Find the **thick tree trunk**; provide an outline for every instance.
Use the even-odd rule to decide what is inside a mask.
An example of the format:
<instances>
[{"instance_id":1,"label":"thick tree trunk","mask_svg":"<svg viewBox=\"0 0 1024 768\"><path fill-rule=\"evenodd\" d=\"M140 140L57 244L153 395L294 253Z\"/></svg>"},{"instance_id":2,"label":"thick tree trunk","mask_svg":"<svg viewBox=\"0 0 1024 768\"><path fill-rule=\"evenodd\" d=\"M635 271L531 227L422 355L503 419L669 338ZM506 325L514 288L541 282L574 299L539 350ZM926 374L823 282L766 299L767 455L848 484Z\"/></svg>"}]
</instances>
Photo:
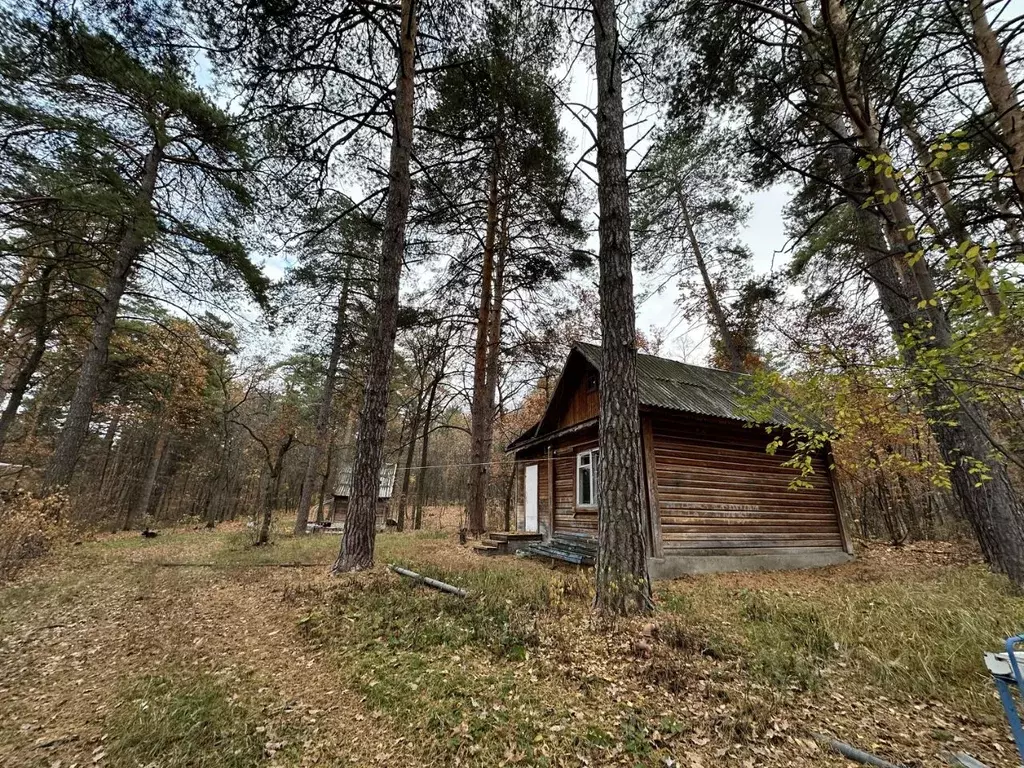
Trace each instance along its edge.
<instances>
[{"instance_id":1,"label":"thick tree trunk","mask_svg":"<svg viewBox=\"0 0 1024 768\"><path fill-rule=\"evenodd\" d=\"M167 442L167 431L162 426L158 426L158 436L149 461L138 501L136 505L135 517L143 521L149 509ZM123 530L129 530L132 518L130 506L123 523Z\"/></svg>"},{"instance_id":2,"label":"thick tree trunk","mask_svg":"<svg viewBox=\"0 0 1024 768\"><path fill-rule=\"evenodd\" d=\"M423 429L421 439L421 453L420 464L416 484L416 498L414 506L414 519L413 524L414 530L420 530L422 526L423 509L425 504L428 475L429 442L433 411L437 390L441 380L441 376L435 376L430 385L423 422Z\"/></svg>"},{"instance_id":3,"label":"thick tree trunk","mask_svg":"<svg viewBox=\"0 0 1024 768\"><path fill-rule=\"evenodd\" d=\"M1002 140L1006 147L1008 161L1016 192L1024 205L1024 116L1017 92L1008 73L1005 58L1005 52L987 18L984 0L969 0L969 6L974 44L982 63L982 73L984 86L999 123Z\"/></svg>"},{"instance_id":4,"label":"thick tree trunk","mask_svg":"<svg viewBox=\"0 0 1024 768\"><path fill-rule=\"evenodd\" d=\"M351 260L347 266L337 309L329 360L316 420L314 445L308 458L302 485L294 530L295 535L305 533L309 517L309 510L313 496L315 480L325 446L330 434L330 418L339 362L342 350L347 322L347 311L351 265Z\"/></svg>"},{"instance_id":5,"label":"thick tree trunk","mask_svg":"<svg viewBox=\"0 0 1024 768\"><path fill-rule=\"evenodd\" d=\"M597 150L599 221L599 248L602 355L599 388L599 544L596 573L597 592L594 606L605 615L627 615L648 612L652 606L643 521L639 411L636 369L636 339L628 187L624 138L621 68L615 0L593 0L597 86Z\"/></svg>"},{"instance_id":6,"label":"thick tree trunk","mask_svg":"<svg viewBox=\"0 0 1024 768\"><path fill-rule=\"evenodd\" d=\"M498 159L496 151L492 158L488 186L487 218L480 281L480 296L474 350L474 370L470 425L471 431L471 446L467 488L466 517L470 533L478 536L485 531L486 503L489 475L489 451L487 447L487 434L492 426L493 410L488 408L487 377L489 346L488 340L491 317L495 245L498 225Z\"/></svg>"},{"instance_id":7,"label":"thick tree trunk","mask_svg":"<svg viewBox=\"0 0 1024 768\"><path fill-rule=\"evenodd\" d=\"M109 272L102 298L93 319L93 328L89 346L85 352L62 431L54 452L49 461L43 483L43 494L69 484L88 432L94 403L107 357L110 341L121 300L130 274L146 244L146 237L152 225L152 202L158 174L162 151L158 142L145 157L140 187L134 201L134 207Z\"/></svg>"},{"instance_id":8,"label":"thick tree trunk","mask_svg":"<svg viewBox=\"0 0 1024 768\"><path fill-rule=\"evenodd\" d=\"M958 398L945 382L933 378L926 372L919 379L917 392L943 459L950 467L950 478L963 515L971 525L987 560L994 568L1006 573L1017 585L1024 585L1024 506L1010 479L1006 466L992 455L993 449L987 434L987 418L975 403ZM892 257L876 258L867 265L894 336L898 340L907 366L912 372L922 367L915 349L901 341L908 325L912 328L922 323L913 293L907 294L892 287L900 285L900 278ZM980 483L977 478L979 465L983 465L990 479ZM922 351L927 355L931 350L946 351L928 344Z\"/></svg>"},{"instance_id":9,"label":"thick tree trunk","mask_svg":"<svg viewBox=\"0 0 1024 768\"><path fill-rule=\"evenodd\" d=\"M414 0L402 0L400 38L400 67L394 105L394 124L389 173L389 186L377 291L377 309L359 424L353 471L352 493L339 556L331 571L337 573L366 569L373 566L376 508L385 434L388 393L397 327L400 281L411 190L410 164L413 133L415 48L417 29Z\"/></svg>"},{"instance_id":10,"label":"thick tree trunk","mask_svg":"<svg viewBox=\"0 0 1024 768\"><path fill-rule=\"evenodd\" d=\"M730 370L742 374L745 370L744 360L738 349L716 289L711 279L703 253L702 249L694 231L685 196L679 191L678 198L683 218L684 227L699 271L704 285L708 303L714 322L730 362Z\"/></svg>"}]
</instances>

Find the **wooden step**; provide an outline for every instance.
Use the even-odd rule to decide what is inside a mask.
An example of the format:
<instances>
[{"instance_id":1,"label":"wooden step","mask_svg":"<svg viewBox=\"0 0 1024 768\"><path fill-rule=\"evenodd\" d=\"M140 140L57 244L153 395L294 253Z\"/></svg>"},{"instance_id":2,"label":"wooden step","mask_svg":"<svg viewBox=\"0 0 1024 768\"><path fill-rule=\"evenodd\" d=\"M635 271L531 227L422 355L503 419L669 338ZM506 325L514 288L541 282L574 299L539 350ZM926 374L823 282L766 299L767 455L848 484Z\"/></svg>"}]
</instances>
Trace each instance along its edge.
<instances>
[{"instance_id":1,"label":"wooden step","mask_svg":"<svg viewBox=\"0 0 1024 768\"><path fill-rule=\"evenodd\" d=\"M507 542L519 542L540 541L544 538L542 534L533 532L516 532L496 531L487 533L487 537L493 540Z\"/></svg>"}]
</instances>

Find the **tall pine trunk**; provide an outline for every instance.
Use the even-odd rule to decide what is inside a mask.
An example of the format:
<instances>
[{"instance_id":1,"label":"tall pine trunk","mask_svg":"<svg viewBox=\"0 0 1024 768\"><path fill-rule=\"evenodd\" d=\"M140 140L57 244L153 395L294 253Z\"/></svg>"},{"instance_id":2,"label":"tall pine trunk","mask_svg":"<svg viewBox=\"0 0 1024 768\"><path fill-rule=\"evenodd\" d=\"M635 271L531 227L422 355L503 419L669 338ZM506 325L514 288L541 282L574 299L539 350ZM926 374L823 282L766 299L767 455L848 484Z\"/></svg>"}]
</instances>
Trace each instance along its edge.
<instances>
[{"instance_id":1,"label":"tall pine trunk","mask_svg":"<svg viewBox=\"0 0 1024 768\"><path fill-rule=\"evenodd\" d=\"M474 346L474 369L470 424L471 438L470 465L468 469L466 516L470 533L474 535L482 534L485 529L486 505L489 475L489 450L487 446L487 433L492 425L493 409L488 409L487 384L487 375L489 348L488 338L491 319L495 246L498 223L498 158L496 150L491 161L488 185L487 218L480 279L480 296Z\"/></svg>"},{"instance_id":2,"label":"tall pine trunk","mask_svg":"<svg viewBox=\"0 0 1024 768\"><path fill-rule=\"evenodd\" d=\"M685 196L682 192L678 192L678 199L683 217L684 228L692 250L694 254L694 258L704 285L709 308L714 322L730 362L730 370L739 373L743 373L745 369L742 355L736 345L735 338L730 328L716 289L711 279L703 252L694 230Z\"/></svg>"},{"instance_id":3,"label":"tall pine trunk","mask_svg":"<svg viewBox=\"0 0 1024 768\"><path fill-rule=\"evenodd\" d=\"M428 475L429 441L436 392L441 380L441 376L435 376L430 385L424 416L421 440L421 454L420 465L416 482L416 497L414 505L414 517L413 524L414 530L420 530L422 526L423 509L426 501L426 494Z\"/></svg>"},{"instance_id":4,"label":"tall pine trunk","mask_svg":"<svg viewBox=\"0 0 1024 768\"><path fill-rule=\"evenodd\" d=\"M90 343L84 355L61 434L47 467L43 484L44 494L70 483L88 432L93 407L107 358L110 341L122 297L132 270L145 247L147 235L152 227L153 210L152 203L160 165L162 149L158 141L151 149L144 160L141 184L135 198L132 211L109 272L101 300L94 316Z\"/></svg>"},{"instance_id":5,"label":"tall pine trunk","mask_svg":"<svg viewBox=\"0 0 1024 768\"><path fill-rule=\"evenodd\" d=\"M602 356L599 386L599 545L596 572L596 609L607 615L629 615L650 611L652 604L643 521L639 411L636 369L636 340L628 186L624 137L621 68L615 0L593 0L597 86L597 152L599 220L599 249Z\"/></svg>"},{"instance_id":6,"label":"tall pine trunk","mask_svg":"<svg viewBox=\"0 0 1024 768\"><path fill-rule=\"evenodd\" d=\"M985 7L986 0L969 0L968 4L974 44L982 63L982 78L985 89L1000 126L1000 136L1006 148L1007 158L1016 192L1024 205L1024 115L1017 92L1008 72L1004 50L988 20Z\"/></svg>"},{"instance_id":7,"label":"tall pine trunk","mask_svg":"<svg viewBox=\"0 0 1024 768\"><path fill-rule=\"evenodd\" d=\"M351 266L351 260L347 265L336 313L330 355L316 421L314 445L309 455L303 480L294 531L295 535L305 533L309 517L309 510L314 493L315 480L326 444L330 434L330 418L339 362L345 335Z\"/></svg>"},{"instance_id":8,"label":"tall pine trunk","mask_svg":"<svg viewBox=\"0 0 1024 768\"><path fill-rule=\"evenodd\" d=\"M376 318L373 331L352 475L352 493L339 555L332 569L333 573L362 570L373 566L376 508L385 435L389 381L393 361L399 303L400 276L403 263L406 225L410 203L411 189L410 165L413 133L415 48L417 32L415 0L402 0L401 13L399 71L394 106L394 123L389 172L389 185L378 280Z\"/></svg>"}]
</instances>

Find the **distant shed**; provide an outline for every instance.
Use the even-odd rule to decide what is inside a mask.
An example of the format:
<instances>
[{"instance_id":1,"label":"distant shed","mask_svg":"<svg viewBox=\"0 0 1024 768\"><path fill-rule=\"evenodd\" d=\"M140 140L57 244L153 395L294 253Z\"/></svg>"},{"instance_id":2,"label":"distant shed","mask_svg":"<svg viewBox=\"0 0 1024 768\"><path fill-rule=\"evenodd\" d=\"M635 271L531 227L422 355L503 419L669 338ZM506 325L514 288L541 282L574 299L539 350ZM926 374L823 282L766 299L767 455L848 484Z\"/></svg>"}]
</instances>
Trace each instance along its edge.
<instances>
[{"instance_id":1,"label":"distant shed","mask_svg":"<svg viewBox=\"0 0 1024 768\"><path fill-rule=\"evenodd\" d=\"M342 465L339 469L335 486L331 520L332 524L343 524L347 516L351 493L352 483L352 465ZM388 503L392 496L397 472L397 463L383 465L379 477L379 486L377 502L377 526L382 528L387 517Z\"/></svg>"},{"instance_id":2,"label":"distant shed","mask_svg":"<svg viewBox=\"0 0 1024 768\"><path fill-rule=\"evenodd\" d=\"M663 578L703 571L809 567L844 562L853 552L841 518L827 450L811 458L814 474L805 479L812 487L796 490L789 487L797 471L782 465L792 454L783 448L769 456L765 450L772 439L765 430L746 427L744 401L748 376L641 354L637 358L642 467L645 498L645 526L652 577ZM543 418L506 447L515 456L519 485L518 528L551 536L574 534L598 536L598 418L601 347L578 342L571 350ZM787 414L776 408L769 423L786 428Z\"/></svg>"}]
</instances>

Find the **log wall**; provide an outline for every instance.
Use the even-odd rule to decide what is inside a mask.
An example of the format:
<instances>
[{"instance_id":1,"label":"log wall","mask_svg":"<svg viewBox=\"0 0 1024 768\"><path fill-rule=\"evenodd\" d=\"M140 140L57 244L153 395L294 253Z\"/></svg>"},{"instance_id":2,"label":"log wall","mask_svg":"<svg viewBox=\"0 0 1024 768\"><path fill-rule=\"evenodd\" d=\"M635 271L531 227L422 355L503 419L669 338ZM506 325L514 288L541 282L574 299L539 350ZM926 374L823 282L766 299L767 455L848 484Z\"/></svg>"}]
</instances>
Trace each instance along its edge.
<instances>
[{"instance_id":1,"label":"log wall","mask_svg":"<svg viewBox=\"0 0 1024 768\"><path fill-rule=\"evenodd\" d=\"M594 507L576 507L576 453L596 448L598 444L595 428L592 436L582 436L572 440L565 440L555 453L554 462L555 516L554 528L556 532L588 534L596 536L598 531L598 509Z\"/></svg>"},{"instance_id":2,"label":"log wall","mask_svg":"<svg viewBox=\"0 0 1024 768\"><path fill-rule=\"evenodd\" d=\"M812 487L792 490L789 483L798 476L797 470L781 466L793 454L781 448L774 456L765 452L771 437L762 429L745 427L741 422L666 411L652 411L643 413L646 503L660 510L651 531L656 556L684 555L701 551L733 550L752 553L772 548L813 547L844 547L826 455L813 458L814 474L804 479ZM598 447L597 428L594 424L519 453L518 506L520 525L524 522L524 465L539 464L539 520L545 532L598 535L598 509L576 507L576 453ZM552 453L550 462L546 452L550 446Z\"/></svg>"},{"instance_id":3,"label":"log wall","mask_svg":"<svg viewBox=\"0 0 1024 768\"><path fill-rule=\"evenodd\" d=\"M599 394L596 388L588 391L586 380L586 374L579 374L579 382L574 382L574 387L568 397L559 415L557 426L561 428L577 424L597 416L599 408Z\"/></svg>"},{"instance_id":4,"label":"log wall","mask_svg":"<svg viewBox=\"0 0 1024 768\"><path fill-rule=\"evenodd\" d=\"M334 496L331 515L331 522L335 524L343 524L346 520L349 504L349 497L345 496ZM379 499L377 503L376 517L378 527L384 526L384 522L387 518L389 500Z\"/></svg>"},{"instance_id":5,"label":"log wall","mask_svg":"<svg viewBox=\"0 0 1024 768\"><path fill-rule=\"evenodd\" d=\"M782 450L771 456L764 451L771 438L765 432L725 420L706 419L679 414L658 414L651 419L662 539L665 555L682 554L694 549L750 549L772 547L842 547L842 540L834 498L824 455L813 459L814 475L804 478L812 487L793 491L788 485L799 473L781 464L793 454Z\"/></svg>"}]
</instances>

